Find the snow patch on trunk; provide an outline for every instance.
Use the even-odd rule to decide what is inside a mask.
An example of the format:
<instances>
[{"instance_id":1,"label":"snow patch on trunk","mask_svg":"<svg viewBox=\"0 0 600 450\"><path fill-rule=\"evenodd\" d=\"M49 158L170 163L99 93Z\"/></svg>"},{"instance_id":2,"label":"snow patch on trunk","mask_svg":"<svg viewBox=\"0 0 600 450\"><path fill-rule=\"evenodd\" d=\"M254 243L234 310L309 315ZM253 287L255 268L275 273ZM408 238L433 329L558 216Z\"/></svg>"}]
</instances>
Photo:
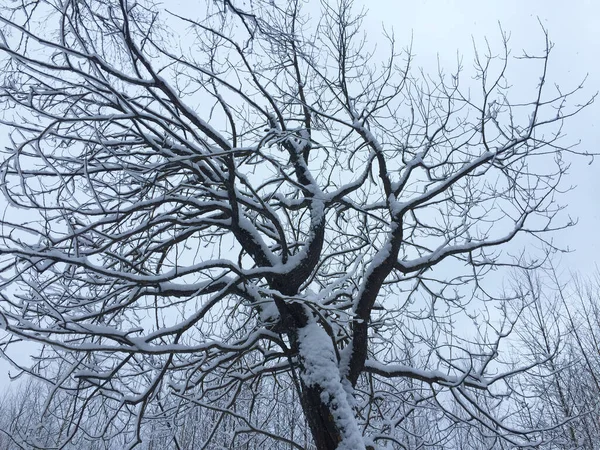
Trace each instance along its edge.
<instances>
[{"instance_id":1,"label":"snow patch on trunk","mask_svg":"<svg viewBox=\"0 0 600 450\"><path fill-rule=\"evenodd\" d=\"M304 364L304 370L302 378L305 384L311 387L317 387L321 389L321 401L328 406L341 434L342 439L336 450L356 450L365 449L365 444L354 414L347 397L347 392L343 386L335 352L330 338L324 330L312 319L307 325L298 331L300 355Z\"/></svg>"}]
</instances>

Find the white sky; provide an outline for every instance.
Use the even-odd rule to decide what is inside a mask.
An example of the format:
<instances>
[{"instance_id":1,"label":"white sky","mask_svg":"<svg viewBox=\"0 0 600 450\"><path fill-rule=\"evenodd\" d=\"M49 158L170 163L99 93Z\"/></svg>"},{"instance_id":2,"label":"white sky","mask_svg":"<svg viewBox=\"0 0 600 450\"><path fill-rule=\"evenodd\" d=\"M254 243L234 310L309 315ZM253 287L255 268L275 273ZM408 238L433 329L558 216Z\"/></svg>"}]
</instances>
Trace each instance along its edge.
<instances>
[{"instance_id":1,"label":"white sky","mask_svg":"<svg viewBox=\"0 0 600 450\"><path fill-rule=\"evenodd\" d=\"M438 55L442 63L454 64L458 53L464 55L463 65L470 65L472 53L472 39L480 43L486 35L495 48L500 49L499 21L505 31L511 35L510 45L513 55L520 55L523 49L538 51L543 48L544 38L539 22L547 29L555 46L551 56L549 81L557 83L567 89L575 86L588 74L585 93L591 96L600 89L600 4L595 1L573 0L569 2L556 0L415 0L409 1L373 0L365 3L369 11L365 23L368 36L377 39L383 27L394 30L399 45L406 46L413 38L413 50L416 55L415 64L433 72L436 68ZM580 221L576 227L555 235L555 242L564 247L569 246L574 252L562 258L567 268L589 274L597 261L596 255L600 247L600 202L597 198L600 192L600 155L591 166L588 158L575 159L567 182L578 185L576 189L563 197L561 203L568 203L568 214ZM573 141L581 140L580 149L600 153L600 125L595 123L600 114L600 100L567 124L565 131ZM0 360L0 389L7 379L8 365ZM25 350L20 357L27 357ZM6 136L0 136L1 142Z\"/></svg>"},{"instance_id":2,"label":"white sky","mask_svg":"<svg viewBox=\"0 0 600 450\"><path fill-rule=\"evenodd\" d=\"M531 53L543 49L544 37L540 23L548 30L550 39L554 44L550 60L548 81L559 85L566 90L575 87L587 76L584 92L589 98L600 89L600 2L589 0L560 1L556 0L431 0L408 1L374 0L361 2L368 10L365 24L370 32L380 33L383 25L388 29L393 28L398 44L407 45L413 37L413 51L416 55L415 64L431 72L436 71L438 56L442 64L448 64L448 70L456 66L457 53L463 56L463 64L468 70L473 53L473 40L480 44L486 36L492 47L501 50L499 24L511 36L509 44L513 56L519 56L526 50ZM561 259L566 268L588 274L594 270L600 245L600 199L600 155L591 166L589 158L578 158L574 160L565 184L576 185L576 189L561 197L559 203L568 205L566 213L580 220L577 226L556 234L553 240L558 246L575 250ZM564 131L572 142L581 141L579 150L600 153L600 104L599 100L566 124ZM514 76L508 81L517 88L519 81Z\"/></svg>"}]
</instances>

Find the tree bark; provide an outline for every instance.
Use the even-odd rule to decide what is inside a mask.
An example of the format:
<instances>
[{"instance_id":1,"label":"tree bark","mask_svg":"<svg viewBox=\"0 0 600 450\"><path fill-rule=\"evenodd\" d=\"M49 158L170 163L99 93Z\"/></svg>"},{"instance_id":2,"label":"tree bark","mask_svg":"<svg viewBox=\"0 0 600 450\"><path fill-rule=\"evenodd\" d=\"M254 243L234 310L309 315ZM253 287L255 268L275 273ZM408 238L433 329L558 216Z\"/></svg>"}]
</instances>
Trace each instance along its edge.
<instances>
[{"instance_id":1,"label":"tree bark","mask_svg":"<svg viewBox=\"0 0 600 450\"><path fill-rule=\"evenodd\" d=\"M309 425L315 446L319 450L336 450L342 439L342 435L336 423L328 405L324 404L321 399L322 390L313 386L308 386L302 381L301 403L304 413Z\"/></svg>"},{"instance_id":2,"label":"tree bark","mask_svg":"<svg viewBox=\"0 0 600 450\"><path fill-rule=\"evenodd\" d=\"M344 377L340 374L339 361L339 356L330 337L317 321L308 311L303 311L299 321L302 325L293 329L289 336L293 352L296 356L300 373L299 382L301 405L312 435L315 446L319 450L335 450L342 444L346 448L357 450L365 449L362 433L358 426L353 408L348 400L349 394L344 385Z\"/></svg>"}]
</instances>

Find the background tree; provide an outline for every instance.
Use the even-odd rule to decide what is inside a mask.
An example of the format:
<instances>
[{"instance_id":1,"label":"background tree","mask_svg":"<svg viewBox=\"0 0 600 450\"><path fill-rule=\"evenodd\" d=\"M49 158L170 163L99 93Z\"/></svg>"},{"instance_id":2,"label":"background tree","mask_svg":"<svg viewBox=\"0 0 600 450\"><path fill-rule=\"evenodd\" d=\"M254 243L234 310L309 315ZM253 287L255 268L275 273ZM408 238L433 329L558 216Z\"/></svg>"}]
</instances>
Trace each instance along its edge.
<instances>
[{"instance_id":1,"label":"background tree","mask_svg":"<svg viewBox=\"0 0 600 450\"><path fill-rule=\"evenodd\" d=\"M572 448L591 449L596 448L599 437L598 400L600 392L600 366L598 362L598 336L600 332L598 286L598 276L586 279L578 276L560 276L556 268L552 266L544 271L522 274L517 283L529 304L528 313L523 316L523 326L519 327L519 342L515 347L520 350L521 357L533 361L544 353L555 353L556 357L540 365L519 383L523 392L527 393L529 408L520 420L526 427L543 427L554 430L547 435L552 438L552 445L547 448L560 449Z\"/></svg>"},{"instance_id":2,"label":"background tree","mask_svg":"<svg viewBox=\"0 0 600 450\"><path fill-rule=\"evenodd\" d=\"M567 106L575 92L546 87L549 40L540 55L525 55L519 62L537 67L536 88L524 99L512 99L507 80L509 53L505 35L499 57L489 48L477 53L473 71L481 89L475 93L461 86L462 69L433 77L412 71L410 50L399 52L391 35L388 58L379 59L361 31L361 13L354 14L349 1L319 3L318 19L311 19L303 2L207 2L206 11L169 11L149 2L118 0L42 0L30 3L4 3L0 44L7 68L2 74L0 96L11 137L2 166L2 189L11 211L2 220L0 325L8 334L2 345L25 339L41 344L41 356L29 370L53 385L42 414L49 414L68 396L62 441L123 439L133 448L153 421L172 448L200 447L357 449L387 444L397 449L443 444L457 426L517 445L543 442L545 428L520 429L509 425L519 392L510 385L515 376L552 358L546 353L526 367L503 365L497 354L518 317L502 305L498 318L482 278L492 269L506 265L528 266L524 259L502 254L499 248L523 234L545 242L544 234L565 226L554 198L567 167L562 156L574 150L562 141L561 124L584 106ZM201 421L203 429L185 436L184 422Z\"/></svg>"}]
</instances>

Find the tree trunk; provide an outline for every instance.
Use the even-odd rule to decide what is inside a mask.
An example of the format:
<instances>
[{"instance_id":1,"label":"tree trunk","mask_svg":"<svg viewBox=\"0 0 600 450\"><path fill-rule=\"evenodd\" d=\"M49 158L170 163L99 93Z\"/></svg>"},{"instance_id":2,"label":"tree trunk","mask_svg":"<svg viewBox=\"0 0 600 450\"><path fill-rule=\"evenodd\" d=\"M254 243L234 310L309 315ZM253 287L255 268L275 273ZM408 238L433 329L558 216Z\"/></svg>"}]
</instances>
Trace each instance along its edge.
<instances>
[{"instance_id":1,"label":"tree trunk","mask_svg":"<svg viewBox=\"0 0 600 450\"><path fill-rule=\"evenodd\" d=\"M297 352L300 369L301 404L317 449L322 450L336 450L341 444L346 448L350 448L354 450L366 450L361 431L358 426L353 408L348 400L350 395L344 387L343 378L340 373L338 356L330 337L312 317L306 317L306 324L298 329L293 334L292 342Z\"/></svg>"},{"instance_id":2,"label":"tree trunk","mask_svg":"<svg viewBox=\"0 0 600 450\"><path fill-rule=\"evenodd\" d=\"M336 450L342 439L341 433L336 424L333 415L331 414L330 407L322 402L321 397L322 390L313 386L307 386L303 381L302 386L301 401L304 414L307 419L313 439L315 445L318 450Z\"/></svg>"}]
</instances>

